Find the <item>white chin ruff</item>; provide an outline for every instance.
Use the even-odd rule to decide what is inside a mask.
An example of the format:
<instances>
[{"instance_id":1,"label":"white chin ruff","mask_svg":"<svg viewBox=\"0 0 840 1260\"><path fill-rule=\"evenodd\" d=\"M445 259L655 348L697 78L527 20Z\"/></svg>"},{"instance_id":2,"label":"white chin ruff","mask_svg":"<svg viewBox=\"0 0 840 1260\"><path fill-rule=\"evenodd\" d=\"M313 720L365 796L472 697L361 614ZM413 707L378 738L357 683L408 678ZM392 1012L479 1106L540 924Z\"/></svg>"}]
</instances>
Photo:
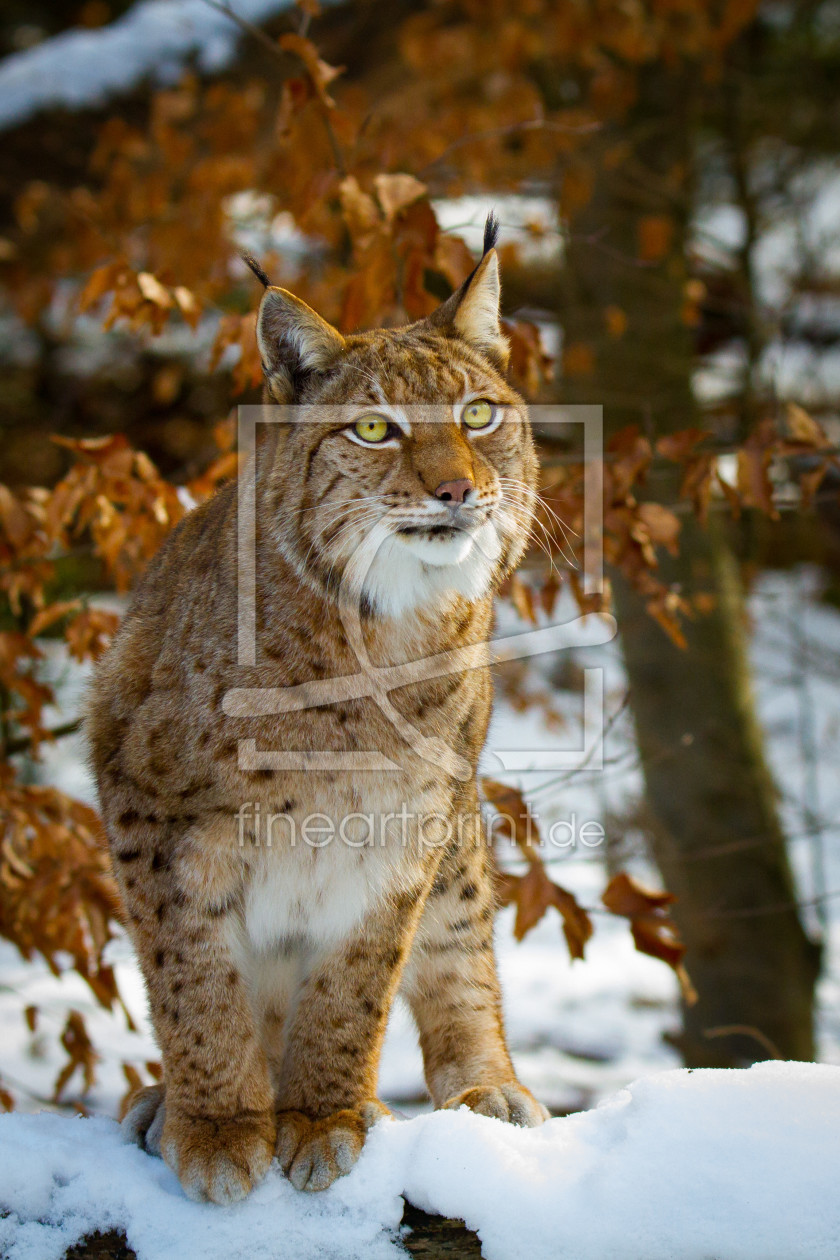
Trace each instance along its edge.
<instances>
[{"instance_id":1,"label":"white chin ruff","mask_svg":"<svg viewBox=\"0 0 840 1260\"><path fill-rule=\"evenodd\" d=\"M380 616L396 617L417 608L441 603L453 595L460 595L471 601L481 599L489 590L501 549L496 527L490 522L486 522L473 534L463 532L452 538L437 539L408 535L391 535L381 541L363 580L361 594Z\"/></svg>"}]
</instances>

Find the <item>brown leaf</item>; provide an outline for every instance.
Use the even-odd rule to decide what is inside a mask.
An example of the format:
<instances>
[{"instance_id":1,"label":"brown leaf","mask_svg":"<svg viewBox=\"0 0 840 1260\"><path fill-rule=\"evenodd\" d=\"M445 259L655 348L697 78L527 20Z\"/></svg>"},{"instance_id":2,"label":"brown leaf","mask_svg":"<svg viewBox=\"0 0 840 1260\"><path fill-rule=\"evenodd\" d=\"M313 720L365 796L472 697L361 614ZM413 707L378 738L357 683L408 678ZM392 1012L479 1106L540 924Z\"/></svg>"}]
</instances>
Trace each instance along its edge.
<instances>
[{"instance_id":1,"label":"brown leaf","mask_svg":"<svg viewBox=\"0 0 840 1260\"><path fill-rule=\"evenodd\" d=\"M6 538L16 549L21 547L29 538L33 529L33 522L20 500L6 485L0 485L0 524Z\"/></svg>"},{"instance_id":2,"label":"brown leaf","mask_svg":"<svg viewBox=\"0 0 840 1260\"><path fill-rule=\"evenodd\" d=\"M66 1084L78 1069L82 1074L84 1091L88 1092L96 1082L96 1066L100 1057L96 1052L87 1032L83 1016L76 1010L70 1010L60 1041L68 1056L68 1061L59 1073L54 1086L53 1100L57 1102Z\"/></svg>"},{"instance_id":3,"label":"brown leaf","mask_svg":"<svg viewBox=\"0 0 840 1260\"><path fill-rule=\"evenodd\" d=\"M683 965L685 949L667 909L676 899L671 893L651 890L625 872L619 872L610 882L602 895L602 902L611 913L629 919L634 943L638 951L663 961L675 971L686 1003L691 1005L698 999Z\"/></svg>"},{"instance_id":4,"label":"brown leaf","mask_svg":"<svg viewBox=\"0 0 840 1260\"><path fill-rule=\"evenodd\" d=\"M514 574L510 582L510 598L517 612L522 619L533 624L537 623L536 607L533 589Z\"/></svg>"},{"instance_id":5,"label":"brown leaf","mask_svg":"<svg viewBox=\"0 0 840 1260\"><path fill-rule=\"evenodd\" d=\"M540 861L534 847L539 844L540 836L538 826L522 793L519 789L489 778L482 778L481 785L486 798L496 810L499 816L494 823L494 831L515 841L529 861Z\"/></svg>"},{"instance_id":6,"label":"brown leaf","mask_svg":"<svg viewBox=\"0 0 840 1260\"><path fill-rule=\"evenodd\" d=\"M513 930L515 938L520 941L539 922L550 907L555 904L552 885L546 874L542 863L531 865L523 876L518 877L515 894L516 916Z\"/></svg>"},{"instance_id":7,"label":"brown leaf","mask_svg":"<svg viewBox=\"0 0 840 1260\"><path fill-rule=\"evenodd\" d=\"M553 613L561 587L560 579L552 572L547 576L542 585L539 592L539 598L540 604L546 616L550 617Z\"/></svg>"},{"instance_id":8,"label":"brown leaf","mask_svg":"<svg viewBox=\"0 0 840 1260\"><path fill-rule=\"evenodd\" d=\"M656 450L661 456L674 462L682 463L695 454L696 446L714 435L710 431L697 428L689 428L675 433L662 436L656 441Z\"/></svg>"},{"instance_id":9,"label":"brown leaf","mask_svg":"<svg viewBox=\"0 0 840 1260\"><path fill-rule=\"evenodd\" d=\"M638 515L644 524L651 542L655 545L663 545L673 556L678 554L677 540L681 529L681 522L675 514L660 504L653 502L644 502L638 506Z\"/></svg>"},{"instance_id":10,"label":"brown leaf","mask_svg":"<svg viewBox=\"0 0 840 1260\"><path fill-rule=\"evenodd\" d=\"M573 894L556 884L552 884L555 905L562 915L564 936L572 959L584 959L584 946L593 934L593 925L590 916L579 904Z\"/></svg>"},{"instance_id":11,"label":"brown leaf","mask_svg":"<svg viewBox=\"0 0 840 1260\"><path fill-rule=\"evenodd\" d=\"M355 176L349 175L340 182L338 190L342 213L353 243L358 248L364 248L371 241L381 225L381 218L373 198L362 190Z\"/></svg>"},{"instance_id":12,"label":"brown leaf","mask_svg":"<svg viewBox=\"0 0 840 1260\"><path fill-rule=\"evenodd\" d=\"M679 496L691 503L701 523L705 524L711 497L712 480L715 467L715 456L707 452L687 460Z\"/></svg>"},{"instance_id":13,"label":"brown leaf","mask_svg":"<svg viewBox=\"0 0 840 1260\"><path fill-rule=\"evenodd\" d=\"M550 880L541 861L536 861L522 877L502 874L506 895L502 904L516 904L514 935L520 941L544 916L552 906L560 912L563 922L563 930L570 956L573 960L583 959L585 945L592 935L593 927L590 917L572 894Z\"/></svg>"},{"instance_id":14,"label":"brown leaf","mask_svg":"<svg viewBox=\"0 0 840 1260\"><path fill-rule=\"evenodd\" d=\"M626 331L628 324L628 319L625 311L621 308L615 305L608 305L604 311L604 319L608 334L615 339L620 339Z\"/></svg>"},{"instance_id":15,"label":"brown leaf","mask_svg":"<svg viewBox=\"0 0 840 1260\"><path fill-rule=\"evenodd\" d=\"M786 409L786 427L788 435L793 441L819 449L829 445L829 441L822 427L800 406L792 402L788 402Z\"/></svg>"},{"instance_id":16,"label":"brown leaf","mask_svg":"<svg viewBox=\"0 0 840 1260\"><path fill-rule=\"evenodd\" d=\"M144 298L148 301L162 309L169 310L173 304L173 300L169 292L151 272L139 272L136 277L137 286Z\"/></svg>"},{"instance_id":17,"label":"brown leaf","mask_svg":"<svg viewBox=\"0 0 840 1260\"><path fill-rule=\"evenodd\" d=\"M201 315L201 307L192 291L183 285L178 285L173 290L173 297L186 323L193 329L197 328Z\"/></svg>"},{"instance_id":18,"label":"brown leaf","mask_svg":"<svg viewBox=\"0 0 840 1260\"><path fill-rule=\"evenodd\" d=\"M807 510L812 507L816 494L832 464L831 460L825 459L816 467L800 473L798 479L801 495L802 508Z\"/></svg>"},{"instance_id":19,"label":"brown leaf","mask_svg":"<svg viewBox=\"0 0 840 1260\"><path fill-rule=\"evenodd\" d=\"M81 607L81 602L79 598L55 603L40 611L33 619L29 626L28 633L31 637L35 637L69 613L75 611Z\"/></svg>"},{"instance_id":20,"label":"brown leaf","mask_svg":"<svg viewBox=\"0 0 840 1260\"><path fill-rule=\"evenodd\" d=\"M78 308L81 313L85 312L97 303L105 294L113 289L120 275L127 270L122 261L108 263L93 270L78 299Z\"/></svg>"},{"instance_id":21,"label":"brown leaf","mask_svg":"<svg viewBox=\"0 0 840 1260\"><path fill-rule=\"evenodd\" d=\"M640 259L653 262L663 259L669 252L673 240L675 227L674 222L670 217L658 215L649 215L641 218L637 225L638 255Z\"/></svg>"},{"instance_id":22,"label":"brown leaf","mask_svg":"<svg viewBox=\"0 0 840 1260\"><path fill-rule=\"evenodd\" d=\"M344 68L331 66L320 58L314 44L304 37L293 33L288 33L280 36L279 43L282 48L298 56L304 64L323 106L331 110L336 108L336 103L327 90L328 86L343 73Z\"/></svg>"},{"instance_id":23,"label":"brown leaf","mask_svg":"<svg viewBox=\"0 0 840 1260\"><path fill-rule=\"evenodd\" d=\"M638 426L631 425L617 432L610 440L607 448L612 458L605 470L605 487L610 496L609 502L620 503L625 502L633 486L644 478L651 461L652 455L650 442L641 434Z\"/></svg>"},{"instance_id":24,"label":"brown leaf","mask_svg":"<svg viewBox=\"0 0 840 1260\"><path fill-rule=\"evenodd\" d=\"M88 609L81 612L66 628L65 635L71 657L80 662L88 660L96 661L101 657L119 627L120 619L118 615L102 609Z\"/></svg>"},{"instance_id":25,"label":"brown leaf","mask_svg":"<svg viewBox=\"0 0 840 1260\"><path fill-rule=\"evenodd\" d=\"M563 348L562 359L562 364L564 375L575 378L594 375L596 362L594 349L589 343L579 342L571 342Z\"/></svg>"},{"instance_id":26,"label":"brown leaf","mask_svg":"<svg viewBox=\"0 0 840 1260\"><path fill-rule=\"evenodd\" d=\"M390 221L404 209L424 196L427 191L427 186L409 174L403 173L381 174L374 177L374 186L379 203L388 221Z\"/></svg>"},{"instance_id":27,"label":"brown leaf","mask_svg":"<svg viewBox=\"0 0 840 1260\"><path fill-rule=\"evenodd\" d=\"M656 909L661 909L675 902L674 895L666 891L651 890L625 872L620 872L610 880L600 899L612 914L629 917Z\"/></svg>"},{"instance_id":28,"label":"brown leaf","mask_svg":"<svg viewBox=\"0 0 840 1260\"><path fill-rule=\"evenodd\" d=\"M779 514L773 503L773 489L769 474L772 458L771 450L747 443L737 454L737 488L742 506L757 508L773 519L779 519Z\"/></svg>"}]
</instances>

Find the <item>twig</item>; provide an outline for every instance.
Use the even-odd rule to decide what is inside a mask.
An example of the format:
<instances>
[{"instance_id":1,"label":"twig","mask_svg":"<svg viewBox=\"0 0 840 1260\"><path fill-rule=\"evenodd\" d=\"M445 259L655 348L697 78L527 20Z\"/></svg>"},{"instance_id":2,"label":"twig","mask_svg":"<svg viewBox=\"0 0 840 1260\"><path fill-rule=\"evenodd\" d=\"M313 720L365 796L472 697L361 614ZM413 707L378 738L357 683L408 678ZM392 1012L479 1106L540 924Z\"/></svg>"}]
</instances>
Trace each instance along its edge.
<instances>
[{"instance_id":1,"label":"twig","mask_svg":"<svg viewBox=\"0 0 840 1260\"><path fill-rule=\"evenodd\" d=\"M280 57L284 55L273 40L262 29L243 18L227 5L219 0L203 0L207 5L228 17L243 31L256 39L274 55Z\"/></svg>"},{"instance_id":2,"label":"twig","mask_svg":"<svg viewBox=\"0 0 840 1260\"><path fill-rule=\"evenodd\" d=\"M82 719L79 718L46 731L43 736L41 742L54 740L77 733L82 727ZM32 736L23 736L16 739L8 739L5 744L5 755L9 756L29 751L35 742Z\"/></svg>"},{"instance_id":3,"label":"twig","mask_svg":"<svg viewBox=\"0 0 840 1260\"><path fill-rule=\"evenodd\" d=\"M241 29L255 38L276 57L282 60L291 55L277 45L265 32L236 13L226 4L218 0L203 0L206 4L230 18ZM345 161L330 120L327 107L321 102L321 115L337 169L342 177L347 173ZM305 26L308 30L308 21ZM304 28L303 22L300 29Z\"/></svg>"},{"instance_id":4,"label":"twig","mask_svg":"<svg viewBox=\"0 0 840 1260\"><path fill-rule=\"evenodd\" d=\"M720 1026L703 1030L703 1036L709 1039L734 1035L742 1035L751 1037L764 1047L769 1053L773 1059L782 1060L784 1056L780 1053L774 1042L764 1033L759 1029L750 1025L735 1024L731 1025Z\"/></svg>"}]
</instances>

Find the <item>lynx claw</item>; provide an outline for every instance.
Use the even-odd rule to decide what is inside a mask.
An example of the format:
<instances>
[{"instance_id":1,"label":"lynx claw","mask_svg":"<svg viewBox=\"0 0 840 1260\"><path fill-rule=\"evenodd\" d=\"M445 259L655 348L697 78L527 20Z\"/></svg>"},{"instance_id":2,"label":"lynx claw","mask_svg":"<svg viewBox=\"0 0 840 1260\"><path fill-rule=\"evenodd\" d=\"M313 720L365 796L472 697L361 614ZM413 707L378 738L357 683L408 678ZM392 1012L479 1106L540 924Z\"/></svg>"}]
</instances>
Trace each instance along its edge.
<instances>
[{"instance_id":1,"label":"lynx claw","mask_svg":"<svg viewBox=\"0 0 840 1260\"><path fill-rule=\"evenodd\" d=\"M228 1205L244 1199L263 1178L268 1170L274 1152L275 1132L273 1118L269 1115L248 1115L222 1119L190 1117L175 1114L164 1123L161 1151L165 1160L176 1173L187 1196L197 1202L209 1200L221 1205Z\"/></svg>"},{"instance_id":2,"label":"lynx claw","mask_svg":"<svg viewBox=\"0 0 840 1260\"><path fill-rule=\"evenodd\" d=\"M444 1109L456 1109L464 1105L476 1113L524 1127L536 1127L550 1118L550 1113L530 1092L517 1082L494 1086L477 1086L466 1089L443 1104Z\"/></svg>"},{"instance_id":3,"label":"lynx claw","mask_svg":"<svg viewBox=\"0 0 840 1260\"><path fill-rule=\"evenodd\" d=\"M300 1112L286 1111L278 1113L278 1123L276 1153L282 1168L295 1188L302 1191L313 1192L326 1189L339 1177L349 1172L357 1161L363 1147L367 1130L382 1116L388 1114L387 1108L376 1100L371 1100L354 1109L345 1109L314 1122Z\"/></svg>"}]
</instances>

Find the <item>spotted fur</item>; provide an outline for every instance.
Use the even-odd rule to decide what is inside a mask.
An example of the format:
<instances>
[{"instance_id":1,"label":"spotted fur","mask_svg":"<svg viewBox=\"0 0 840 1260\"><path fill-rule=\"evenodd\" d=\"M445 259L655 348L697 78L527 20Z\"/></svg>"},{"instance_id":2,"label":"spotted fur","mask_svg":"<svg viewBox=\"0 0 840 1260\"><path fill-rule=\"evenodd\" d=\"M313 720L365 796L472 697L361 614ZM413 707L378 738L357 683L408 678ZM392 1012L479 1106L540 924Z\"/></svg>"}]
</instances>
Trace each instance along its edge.
<instances>
[{"instance_id":1,"label":"spotted fur","mask_svg":"<svg viewBox=\"0 0 840 1260\"><path fill-rule=\"evenodd\" d=\"M125 1122L127 1136L165 1157L191 1197L233 1203L260 1181L274 1153L298 1189L321 1190L354 1164L368 1128L385 1110L376 1099L378 1057L390 1008L400 988L417 1021L430 1094L438 1107L460 1105L521 1124L538 1124L547 1113L517 1081L506 1049L493 947L494 898L475 777L492 703L486 656L494 591L524 551L534 504L535 457L524 403L505 378L506 348L498 322L498 267L490 228L486 255L464 286L427 321L344 337L292 295L268 285L257 321L269 400L296 408L269 425L256 453L255 662L242 665L238 653L237 487L231 484L186 517L153 563L94 682L88 726L103 815L163 1059L164 1083L138 1096ZM285 696L289 688L362 677L363 686L302 709L241 706L241 697ZM465 429L461 408L478 397L494 403L497 426L483 433ZM372 411L388 419L388 439L366 448L353 428L354 418ZM325 847L300 841L306 818L315 814L344 831ZM329 768L323 754L363 753L379 759L377 770ZM307 756L306 768L288 768L291 751ZM419 821L437 819L434 837Z\"/></svg>"}]
</instances>

